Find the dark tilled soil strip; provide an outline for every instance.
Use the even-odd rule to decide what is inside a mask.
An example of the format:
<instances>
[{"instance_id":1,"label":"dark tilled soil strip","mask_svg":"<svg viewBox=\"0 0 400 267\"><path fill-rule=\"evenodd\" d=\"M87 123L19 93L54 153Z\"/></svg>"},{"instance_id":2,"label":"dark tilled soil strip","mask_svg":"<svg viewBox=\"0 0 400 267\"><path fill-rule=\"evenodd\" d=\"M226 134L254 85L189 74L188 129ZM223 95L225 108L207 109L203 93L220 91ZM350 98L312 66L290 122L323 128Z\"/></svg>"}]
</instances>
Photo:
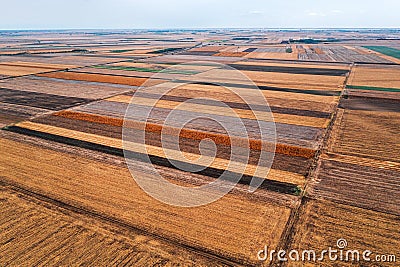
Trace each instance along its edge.
<instances>
[{"instance_id":1,"label":"dark tilled soil strip","mask_svg":"<svg viewBox=\"0 0 400 267\"><path fill-rule=\"evenodd\" d=\"M73 106L81 104L85 104L91 102L92 100L81 98L67 97L56 95L40 93L24 91L15 90L0 88L0 102L40 108L52 110L59 110L67 108Z\"/></svg>"},{"instance_id":2,"label":"dark tilled soil strip","mask_svg":"<svg viewBox=\"0 0 400 267\"><path fill-rule=\"evenodd\" d=\"M257 50L257 48L249 48L245 50L242 52L250 53L251 52L255 52L253 51Z\"/></svg>"},{"instance_id":3,"label":"dark tilled soil strip","mask_svg":"<svg viewBox=\"0 0 400 267\"><path fill-rule=\"evenodd\" d=\"M293 74L306 74L317 75L338 76L344 76L350 71L348 70L336 69L314 68L289 67L279 66L263 66L251 65L233 64L228 65L238 70L251 71L269 72L273 72Z\"/></svg>"},{"instance_id":4,"label":"dark tilled soil strip","mask_svg":"<svg viewBox=\"0 0 400 267\"><path fill-rule=\"evenodd\" d=\"M391 112L400 112L400 100L396 100L379 98L367 97L348 96L341 99L339 107L344 109L355 110L366 110L370 111Z\"/></svg>"}]
</instances>

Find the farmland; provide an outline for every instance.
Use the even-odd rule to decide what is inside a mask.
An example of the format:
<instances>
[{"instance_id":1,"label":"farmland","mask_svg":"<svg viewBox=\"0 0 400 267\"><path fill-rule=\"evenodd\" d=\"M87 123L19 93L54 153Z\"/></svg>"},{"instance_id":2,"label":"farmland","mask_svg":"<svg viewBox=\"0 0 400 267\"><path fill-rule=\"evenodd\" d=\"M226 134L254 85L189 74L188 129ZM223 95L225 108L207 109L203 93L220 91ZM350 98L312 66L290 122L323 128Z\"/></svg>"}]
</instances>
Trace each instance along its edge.
<instances>
[{"instance_id":1,"label":"farmland","mask_svg":"<svg viewBox=\"0 0 400 267\"><path fill-rule=\"evenodd\" d=\"M0 33L0 206L0 266L30 265L231 266L332 266L331 262L298 262L260 261L256 254L266 246L272 250L310 249L321 250L336 246L337 239L346 238L350 249L368 250L383 254L398 254L400 209L400 66L394 48L399 46L395 33L360 31L251 31L147 31L98 32L88 31ZM205 193L215 195L232 185L232 190L221 198L211 203L190 208L170 205L154 198L143 189L130 164L147 174L154 170L170 183L189 189L213 184L226 173L223 185ZM336 266L372 266L371 262L338 262ZM248 187L259 180L259 187L252 193ZM164 191L161 184L154 188ZM391 38L381 39L385 33Z\"/></svg>"}]
</instances>

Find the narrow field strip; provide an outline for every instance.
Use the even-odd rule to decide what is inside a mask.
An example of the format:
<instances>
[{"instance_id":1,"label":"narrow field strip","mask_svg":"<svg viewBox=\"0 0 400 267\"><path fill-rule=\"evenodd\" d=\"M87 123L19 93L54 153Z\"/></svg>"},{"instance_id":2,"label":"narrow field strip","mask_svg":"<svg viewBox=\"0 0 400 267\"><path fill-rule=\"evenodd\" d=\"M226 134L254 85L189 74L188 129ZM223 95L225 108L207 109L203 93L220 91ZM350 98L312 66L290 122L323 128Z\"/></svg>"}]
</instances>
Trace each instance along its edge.
<instances>
[{"instance_id":1,"label":"narrow field strip","mask_svg":"<svg viewBox=\"0 0 400 267\"><path fill-rule=\"evenodd\" d=\"M54 64L34 62L28 62L15 61L11 62L0 62L0 66L9 66L14 67L12 66L19 67L29 67L38 68L59 70L62 69L76 68L78 67L77 65L61 64Z\"/></svg>"},{"instance_id":2,"label":"narrow field strip","mask_svg":"<svg viewBox=\"0 0 400 267\"><path fill-rule=\"evenodd\" d=\"M53 110L59 110L74 106L81 104L85 104L91 102L92 100L84 98L72 97L43 93L31 92L1 88L0 89L0 102L24 106Z\"/></svg>"},{"instance_id":3,"label":"narrow field strip","mask_svg":"<svg viewBox=\"0 0 400 267\"><path fill-rule=\"evenodd\" d=\"M328 68L317 68L317 66L311 67L302 67L293 65L289 67L290 66L265 66L267 65L262 66L258 65L242 64L230 64L230 66L238 70L250 71L273 72L281 73L296 74L308 74L315 75L338 76L345 76L349 72L348 70Z\"/></svg>"},{"instance_id":4,"label":"narrow field strip","mask_svg":"<svg viewBox=\"0 0 400 267\"><path fill-rule=\"evenodd\" d=\"M366 90L375 91L392 92L400 92L400 89L398 88L384 88L380 87L366 86L348 85L347 84L346 88L351 89Z\"/></svg>"}]
</instances>

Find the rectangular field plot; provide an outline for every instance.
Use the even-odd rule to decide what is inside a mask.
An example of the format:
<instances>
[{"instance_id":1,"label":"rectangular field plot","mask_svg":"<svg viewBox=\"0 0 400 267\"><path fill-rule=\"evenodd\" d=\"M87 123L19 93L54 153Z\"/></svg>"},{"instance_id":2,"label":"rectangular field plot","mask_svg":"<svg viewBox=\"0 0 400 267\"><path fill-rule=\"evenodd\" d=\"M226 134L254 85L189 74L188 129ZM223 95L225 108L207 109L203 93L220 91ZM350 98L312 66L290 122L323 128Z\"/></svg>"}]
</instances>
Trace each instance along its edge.
<instances>
[{"instance_id":1,"label":"rectangular field plot","mask_svg":"<svg viewBox=\"0 0 400 267\"><path fill-rule=\"evenodd\" d=\"M11 76L22 76L32 74L49 72L57 70L67 69L68 68L74 67L76 66L66 65L44 64L37 63L23 62L0 62L0 75Z\"/></svg>"},{"instance_id":2,"label":"rectangular field plot","mask_svg":"<svg viewBox=\"0 0 400 267\"><path fill-rule=\"evenodd\" d=\"M317 177L308 193L310 197L317 198L322 198L371 210L393 214L400 215L400 162L393 162L348 156L337 155L336 154L323 156L317 171Z\"/></svg>"},{"instance_id":3,"label":"rectangular field plot","mask_svg":"<svg viewBox=\"0 0 400 267\"><path fill-rule=\"evenodd\" d=\"M338 239L345 239L348 245L343 249L344 253L349 250L358 250L360 254L360 261L356 262L340 260L330 261L328 253L325 253L324 260L300 262L291 261L287 266L304 266L304 264L323 266L334 266L331 264L339 264L336 266L375 266L375 255L398 255L398 248L400 245L400 230L399 216L376 212L327 201L317 200L307 200L300 211L298 220L290 238L290 242L287 246L287 251L294 250L299 251L301 259L303 250L314 250L316 253L316 258L320 258L322 251L331 248L338 251L331 256L337 255L339 260L339 253L337 243ZM370 262L362 260L362 252L369 249L372 253ZM394 262L390 263L388 262L383 266L397 266ZM342 258L345 259L346 253Z\"/></svg>"},{"instance_id":4,"label":"rectangular field plot","mask_svg":"<svg viewBox=\"0 0 400 267\"><path fill-rule=\"evenodd\" d=\"M354 89L381 90L390 91L392 88L394 92L396 89L400 89L400 79L397 78L400 76L400 67L396 66L379 66L381 67L373 66L368 66L356 65L353 69L351 73L349 78L348 85L357 87Z\"/></svg>"},{"instance_id":5,"label":"rectangular field plot","mask_svg":"<svg viewBox=\"0 0 400 267\"><path fill-rule=\"evenodd\" d=\"M400 113L396 112L381 112L373 111L347 110L342 111L333 131L329 151L346 155L370 158L380 160L400 162L400 149L399 145L400 141L398 131L400 127Z\"/></svg>"}]
</instances>

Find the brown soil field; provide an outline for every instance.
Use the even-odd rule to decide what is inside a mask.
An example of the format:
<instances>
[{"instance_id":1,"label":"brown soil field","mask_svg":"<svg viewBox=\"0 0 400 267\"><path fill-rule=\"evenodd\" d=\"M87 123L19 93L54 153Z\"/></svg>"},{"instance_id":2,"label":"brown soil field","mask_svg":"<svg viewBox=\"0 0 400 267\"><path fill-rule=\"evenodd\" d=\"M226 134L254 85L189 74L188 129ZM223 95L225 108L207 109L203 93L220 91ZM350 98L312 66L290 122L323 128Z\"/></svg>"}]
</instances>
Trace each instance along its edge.
<instances>
[{"instance_id":1,"label":"brown soil field","mask_svg":"<svg viewBox=\"0 0 400 267\"><path fill-rule=\"evenodd\" d=\"M342 238L346 239L348 246L342 251L353 250L359 250L361 260L363 250L369 250L373 253L370 258L373 259L377 254L384 255L389 255L398 254L400 245L400 225L399 216L386 214L367 210L323 200L310 200L308 199L302 207L298 215L298 219L290 238L290 242L287 246L287 251L294 249L299 251L308 250L315 250L318 258L321 254L322 250L326 250L330 247L333 249L338 249L336 245L338 240ZM396 266L396 263L382 263L382 265L373 261L369 262L363 261L356 263L342 261L330 262L327 254L325 254L325 261L311 262L290 262L287 266L323 266Z\"/></svg>"},{"instance_id":2,"label":"brown soil field","mask_svg":"<svg viewBox=\"0 0 400 267\"><path fill-rule=\"evenodd\" d=\"M148 80L145 78L139 78L119 76L99 74L86 73L72 72L55 72L57 73L38 74L38 76L43 77L62 79L71 80L106 83L117 84L121 84L133 86L140 86ZM156 82L150 84L153 85L164 82L164 81L160 80ZM149 82L146 84L150 86Z\"/></svg>"},{"instance_id":3,"label":"brown soil field","mask_svg":"<svg viewBox=\"0 0 400 267\"><path fill-rule=\"evenodd\" d=\"M75 97L91 99L96 99L103 98L128 91L129 87L111 85L93 84L86 82L72 82L69 80L55 80L42 77L19 77L17 78L0 81L0 87L9 89L33 92L49 94L55 94L68 97Z\"/></svg>"},{"instance_id":4,"label":"brown soil field","mask_svg":"<svg viewBox=\"0 0 400 267\"><path fill-rule=\"evenodd\" d=\"M400 113L392 112L379 112L355 110L340 110L335 126L333 130L329 148L329 151L346 155L356 156L375 159L398 162L400 161L400 138L398 132L400 128Z\"/></svg>"},{"instance_id":5,"label":"brown soil field","mask_svg":"<svg viewBox=\"0 0 400 267\"><path fill-rule=\"evenodd\" d=\"M149 233L193 247L223 256L234 261L252 263L256 263L256 252L265 245L273 248L277 246L282 233L290 214L291 209L273 204L255 202L240 196L228 195L218 201L208 205L192 209L176 208L161 203L149 197L138 187L126 169L95 161L82 158L8 140L0 139L1 145L7 153L1 153L0 159L2 171L2 180L28 189L82 209L101 214L107 217L116 218L120 221ZM23 152L30 150L29 155ZM80 193L76 194L78 186Z\"/></svg>"},{"instance_id":6,"label":"brown soil field","mask_svg":"<svg viewBox=\"0 0 400 267\"><path fill-rule=\"evenodd\" d=\"M374 67L362 66L356 65L353 69L350 75L348 84L358 86L367 86L387 88L400 88L400 79L396 78L400 76L400 67Z\"/></svg>"},{"instance_id":7,"label":"brown soil field","mask_svg":"<svg viewBox=\"0 0 400 267\"><path fill-rule=\"evenodd\" d=\"M332 156L324 155L322 161L320 161L316 176L318 176L308 192L311 197L328 199L337 202L350 205L386 213L400 215L400 163L389 163L391 162L352 157L348 159L344 156Z\"/></svg>"},{"instance_id":8,"label":"brown soil field","mask_svg":"<svg viewBox=\"0 0 400 267\"><path fill-rule=\"evenodd\" d=\"M17 188L0 186L1 208L2 212L0 216L0 265L5 266L24 265L28 262L33 265L43 265L74 266L92 264L100 266L121 265L141 265L145 264L164 265L175 265L183 262L188 266L218 266L225 264L221 262L216 262L178 246L153 237L144 235L137 231L129 231L105 221L95 219L82 213L75 212L37 199L18 192Z\"/></svg>"}]
</instances>

